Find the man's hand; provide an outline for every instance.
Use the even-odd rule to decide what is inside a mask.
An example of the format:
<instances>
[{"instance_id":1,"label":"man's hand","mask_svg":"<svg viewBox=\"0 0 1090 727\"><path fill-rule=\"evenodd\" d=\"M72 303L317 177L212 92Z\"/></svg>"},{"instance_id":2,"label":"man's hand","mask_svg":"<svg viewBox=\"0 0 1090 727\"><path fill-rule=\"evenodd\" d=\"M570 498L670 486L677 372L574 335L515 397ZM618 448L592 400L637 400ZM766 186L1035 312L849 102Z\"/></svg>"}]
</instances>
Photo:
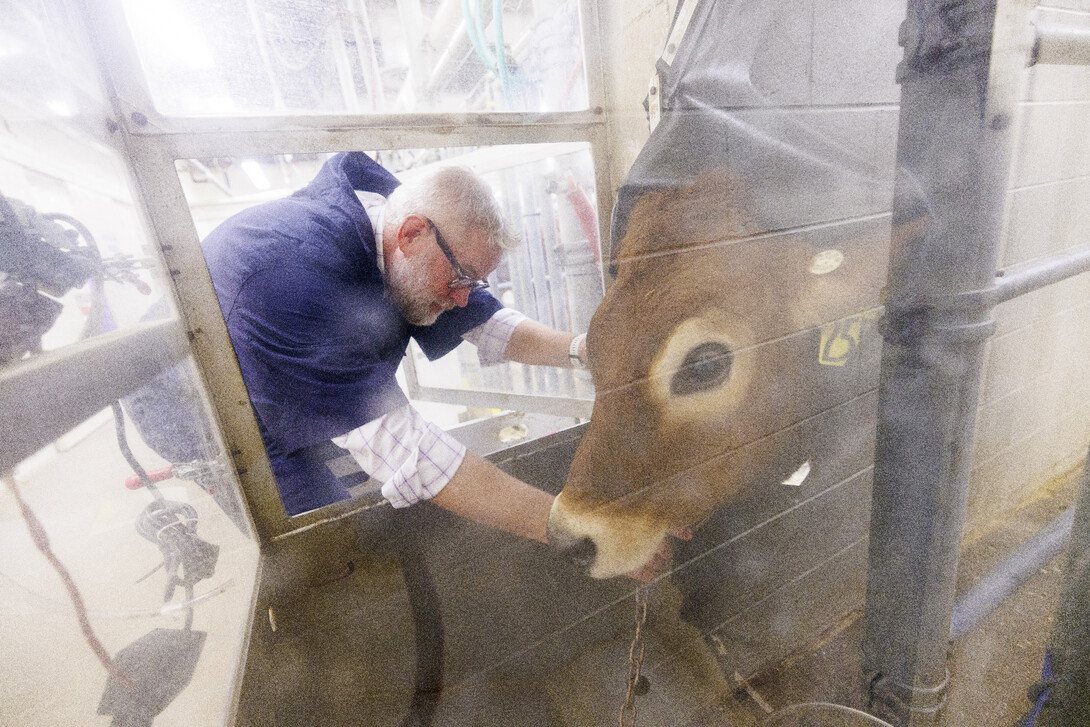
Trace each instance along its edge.
<instances>
[{"instance_id":1,"label":"man's hand","mask_svg":"<svg viewBox=\"0 0 1090 727\"><path fill-rule=\"evenodd\" d=\"M658 550L646 564L626 574L630 578L646 584L656 579L665 573L673 557L673 547L669 537L663 539ZM687 541L692 539L693 533L688 526L669 530L667 535L678 539Z\"/></svg>"}]
</instances>

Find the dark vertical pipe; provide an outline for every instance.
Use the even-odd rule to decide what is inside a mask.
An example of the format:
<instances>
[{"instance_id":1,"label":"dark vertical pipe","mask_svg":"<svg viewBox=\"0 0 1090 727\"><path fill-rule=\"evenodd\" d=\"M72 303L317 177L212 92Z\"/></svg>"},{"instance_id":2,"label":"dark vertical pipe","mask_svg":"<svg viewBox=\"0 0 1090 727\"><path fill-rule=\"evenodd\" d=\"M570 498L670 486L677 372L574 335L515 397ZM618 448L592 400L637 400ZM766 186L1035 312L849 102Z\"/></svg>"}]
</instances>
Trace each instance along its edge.
<instances>
[{"instance_id":1,"label":"dark vertical pipe","mask_svg":"<svg viewBox=\"0 0 1090 727\"><path fill-rule=\"evenodd\" d=\"M1072 526L1070 543L1058 607L1049 640L1052 672L1055 682L1036 723L1037 727L1065 727L1090 724L1090 454L1088 454Z\"/></svg>"},{"instance_id":2,"label":"dark vertical pipe","mask_svg":"<svg viewBox=\"0 0 1090 727\"><path fill-rule=\"evenodd\" d=\"M867 591L864 665L871 690L872 710L897 725L937 724L948 680L946 664L960 540L964 521L973 433L985 340L992 331L990 296L969 295L994 286L1009 161L1011 117L1028 49L1026 26L1031 0L1007 0L910 0L900 39L906 54L897 71L902 90L891 251L881 370Z\"/></svg>"}]
</instances>

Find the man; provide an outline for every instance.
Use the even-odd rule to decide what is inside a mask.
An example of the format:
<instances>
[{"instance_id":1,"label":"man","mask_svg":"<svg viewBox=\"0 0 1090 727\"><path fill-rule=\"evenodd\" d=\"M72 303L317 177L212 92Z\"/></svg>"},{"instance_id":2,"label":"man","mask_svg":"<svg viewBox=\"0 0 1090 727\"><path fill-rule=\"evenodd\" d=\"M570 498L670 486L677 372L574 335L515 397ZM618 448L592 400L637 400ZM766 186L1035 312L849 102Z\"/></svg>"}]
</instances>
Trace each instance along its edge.
<instances>
[{"instance_id":1,"label":"man","mask_svg":"<svg viewBox=\"0 0 1090 727\"><path fill-rule=\"evenodd\" d=\"M365 472L385 483L381 492L397 508L425 500L484 524L543 542L552 496L511 477L471 452L410 407L394 376L411 336L432 360L454 349L464 338L476 343L483 365L508 359L528 364L569 366L585 360L585 338L549 328L504 307L484 290L486 277L499 265L503 250L517 244L488 188L468 170L450 167L404 186L362 152L332 156L308 186L289 197L246 210L221 224L203 243L207 262L285 507L293 515L347 498L348 494L316 454L330 440L350 451Z\"/></svg>"}]
</instances>

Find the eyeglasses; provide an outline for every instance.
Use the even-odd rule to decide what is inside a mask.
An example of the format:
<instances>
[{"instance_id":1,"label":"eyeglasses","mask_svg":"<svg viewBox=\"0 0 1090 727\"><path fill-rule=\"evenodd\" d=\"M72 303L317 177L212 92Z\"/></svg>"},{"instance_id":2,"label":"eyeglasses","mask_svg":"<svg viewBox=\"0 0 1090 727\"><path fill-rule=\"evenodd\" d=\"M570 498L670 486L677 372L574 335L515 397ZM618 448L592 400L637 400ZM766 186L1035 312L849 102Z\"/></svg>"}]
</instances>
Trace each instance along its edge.
<instances>
[{"instance_id":1,"label":"eyeglasses","mask_svg":"<svg viewBox=\"0 0 1090 727\"><path fill-rule=\"evenodd\" d=\"M448 283L448 288L455 290L467 290L471 291L481 290L489 287L488 281L472 278L466 274L457 261L453 253L436 226L429 218L424 217L434 231L436 243L448 260L455 274L455 278Z\"/></svg>"}]
</instances>

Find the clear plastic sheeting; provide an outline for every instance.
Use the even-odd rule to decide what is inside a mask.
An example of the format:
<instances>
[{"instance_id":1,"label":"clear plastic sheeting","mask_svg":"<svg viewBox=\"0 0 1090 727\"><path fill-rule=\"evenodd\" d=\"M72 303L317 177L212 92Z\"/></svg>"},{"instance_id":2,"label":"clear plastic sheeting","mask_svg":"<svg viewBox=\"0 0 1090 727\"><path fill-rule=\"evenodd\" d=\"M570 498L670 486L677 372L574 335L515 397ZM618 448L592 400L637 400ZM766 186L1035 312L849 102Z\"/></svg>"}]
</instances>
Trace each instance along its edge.
<instances>
[{"instance_id":1,"label":"clear plastic sheeting","mask_svg":"<svg viewBox=\"0 0 1090 727\"><path fill-rule=\"evenodd\" d=\"M647 725L991 727L1016 724L1035 707L1025 693L1050 695L1036 727L1076 724L1056 695L1085 687L1085 588L1061 572L1080 563L1041 562L965 630L950 623L1074 504L1073 545L1087 541L1086 482L1076 483L1090 436L1090 67L1031 61L1034 30L1062 25L1073 39L1090 29L1087 0L605 0L593 5L532 0L287 0L43 2L0 8L0 188L5 239L27 241L27 208L44 221L36 250L98 270L65 291L11 263L0 283L62 313L21 333L27 344L0 369L0 723L22 724L289 725ZM424 416L505 448L480 448L507 474L554 495L545 544L507 535L428 503L396 510L336 451L327 465L350 499L291 517L282 507L199 243L224 218L304 187L332 152L372 150L383 167L406 179L433 164L464 163L484 175L525 241L488 280L501 301L555 328L588 333L588 372L479 366L471 346L427 364L410 349L401 376L415 400L458 409ZM609 244L598 244L595 200L617 190ZM86 58L77 17L84 6L103 50L100 68ZM563 415L528 405L594 409L585 425L550 428ZM148 295L106 263L123 253L148 264L130 271ZM375 332L365 314L349 330L301 322L301 332ZM103 107L99 70L120 96L117 110ZM245 506L261 526L261 565ZM320 400L322 410L358 400L352 395ZM332 275L304 296L322 301ZM581 17L602 36L582 39ZM139 199L157 216L145 226Z\"/></svg>"},{"instance_id":2,"label":"clear plastic sheeting","mask_svg":"<svg viewBox=\"0 0 1090 727\"><path fill-rule=\"evenodd\" d=\"M175 0L122 0L156 109L164 115L207 116L300 113L370 114L487 111L557 111L583 109L587 104L580 11L577 1L512 3L487 0L445 0L438 2L379 0L351 0L288 2L281 0L249 0L186 2Z\"/></svg>"},{"instance_id":3,"label":"clear plastic sheeting","mask_svg":"<svg viewBox=\"0 0 1090 727\"><path fill-rule=\"evenodd\" d=\"M217 725L228 719L255 584L257 547L229 460L191 357L162 263L131 193L126 159L112 145L105 123L108 112L75 10L65 2L0 3L0 432L0 553L0 723L25 725L94 724Z\"/></svg>"},{"instance_id":4,"label":"clear plastic sheeting","mask_svg":"<svg viewBox=\"0 0 1090 727\"><path fill-rule=\"evenodd\" d=\"M4 476L0 500L4 562L0 569L0 640L5 656L0 669L0 721L25 725L144 723L162 725L225 724L232 708L233 684L248 623L258 552L223 452L201 418L187 420L179 414L200 414L206 405L192 385L190 363L173 370L178 382L170 393L196 404L192 412L179 411L178 405L152 413L136 398L123 401L125 440L120 440L114 411L107 409L75 428ZM146 444L142 435L178 441L176 435L202 433L206 441L190 440L182 461L167 459ZM152 487L142 487L121 447L129 448L129 457L157 481ZM112 661L112 666L95 656L96 640ZM154 386L137 391L136 397L157 395Z\"/></svg>"},{"instance_id":5,"label":"clear plastic sheeting","mask_svg":"<svg viewBox=\"0 0 1090 727\"><path fill-rule=\"evenodd\" d=\"M46 2L33 6L5 4L0 11L0 215L0 368L39 351L55 349L95 336L133 326L166 291L163 270L133 205L124 159L111 148L105 130L106 106L74 14L66 4Z\"/></svg>"}]
</instances>

